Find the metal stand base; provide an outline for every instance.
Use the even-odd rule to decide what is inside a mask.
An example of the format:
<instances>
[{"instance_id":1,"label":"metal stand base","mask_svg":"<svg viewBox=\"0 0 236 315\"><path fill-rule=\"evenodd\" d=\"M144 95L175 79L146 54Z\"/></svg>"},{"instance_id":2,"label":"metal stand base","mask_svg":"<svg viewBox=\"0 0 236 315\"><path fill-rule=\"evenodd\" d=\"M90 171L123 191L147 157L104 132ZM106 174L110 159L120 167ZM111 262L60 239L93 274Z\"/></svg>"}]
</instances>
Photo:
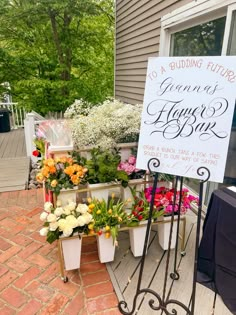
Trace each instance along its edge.
<instances>
[{"instance_id":1,"label":"metal stand base","mask_svg":"<svg viewBox=\"0 0 236 315\"><path fill-rule=\"evenodd\" d=\"M154 181L148 221L146 234L142 258L141 257L140 269L136 292L134 296L133 303L131 311L128 311L128 304L124 301L120 301L118 305L120 312L125 315L130 315L135 313L137 301L140 294L148 293L153 297L149 300L148 304L151 309L155 311L162 311L163 314L170 315L177 315L178 311L174 307L174 305L178 306L184 310L188 315L194 315L197 273L198 245L199 247L200 231L201 217L203 197L203 186L205 182L207 182L210 176L210 171L204 167L200 167L197 171L198 175L206 179L199 181L199 201L197 217L197 225L195 249L195 254L193 278L192 293L190 302L188 306L179 301L174 299L170 299L166 292L167 290L167 280L169 275L170 253L170 249L173 230L174 216L174 211L172 211L171 220L171 224L168 248L167 253L167 257L164 280L162 292L159 294L153 290L146 288L141 289L141 285L148 244L148 238L151 225L152 214L154 205L155 192L157 187L158 175L157 171L160 164L159 160L154 158L148 161L148 168L150 172L154 173ZM180 219L181 196L178 205L178 214L177 235L175 251L174 267L173 270L170 274L171 279L178 280L180 276L177 269L177 261L178 239ZM176 206L176 196L177 188L180 187L180 192L182 192L183 184L183 177L177 176L175 182L175 191L173 203ZM182 246L181 253L182 257L186 254ZM171 311L168 310L169 307Z\"/></svg>"}]
</instances>

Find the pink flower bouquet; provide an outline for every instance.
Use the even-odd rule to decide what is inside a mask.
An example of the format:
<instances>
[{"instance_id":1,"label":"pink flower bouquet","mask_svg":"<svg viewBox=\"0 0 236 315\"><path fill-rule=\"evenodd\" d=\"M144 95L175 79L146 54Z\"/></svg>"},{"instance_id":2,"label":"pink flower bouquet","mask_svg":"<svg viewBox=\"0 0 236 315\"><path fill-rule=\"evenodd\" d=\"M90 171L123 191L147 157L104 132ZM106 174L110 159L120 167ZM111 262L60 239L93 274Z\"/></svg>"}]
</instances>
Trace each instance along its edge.
<instances>
[{"instance_id":1,"label":"pink flower bouquet","mask_svg":"<svg viewBox=\"0 0 236 315\"><path fill-rule=\"evenodd\" d=\"M117 170L121 170L126 172L129 178L129 179L133 179L142 178L145 173L145 171L136 168L136 158L134 155L130 155L130 157L124 162L120 162L118 166Z\"/></svg>"},{"instance_id":2,"label":"pink flower bouquet","mask_svg":"<svg viewBox=\"0 0 236 315\"><path fill-rule=\"evenodd\" d=\"M154 200L154 206L156 210L160 210L163 209L164 211L164 215L169 215L171 214L173 210L177 213L179 205L180 197L181 197L180 215L181 214L185 214L190 208L192 203L198 203L198 197L192 196L194 195L189 194L189 190L185 188L182 189L182 193L179 191L176 192L176 196L175 205L174 202L174 189L170 189L163 187L159 187L161 188L157 188L155 193ZM146 198L148 202L151 202L153 186L145 189L144 193Z\"/></svg>"}]
</instances>

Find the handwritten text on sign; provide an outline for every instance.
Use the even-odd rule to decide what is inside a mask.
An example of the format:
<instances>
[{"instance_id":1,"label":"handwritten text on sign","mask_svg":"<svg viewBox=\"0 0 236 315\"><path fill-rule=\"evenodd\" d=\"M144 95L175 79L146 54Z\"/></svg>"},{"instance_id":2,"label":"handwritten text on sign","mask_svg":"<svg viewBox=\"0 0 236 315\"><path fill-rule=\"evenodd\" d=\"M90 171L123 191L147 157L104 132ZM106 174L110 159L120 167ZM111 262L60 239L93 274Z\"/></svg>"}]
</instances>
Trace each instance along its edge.
<instances>
[{"instance_id":1,"label":"handwritten text on sign","mask_svg":"<svg viewBox=\"0 0 236 315\"><path fill-rule=\"evenodd\" d=\"M140 133L137 164L138 168L147 169L147 162L154 157L160 160L159 172L195 178L201 178L197 173L198 167L207 167L211 172L210 181L223 182L225 167L236 95L236 57L160 57L158 58L150 58L148 64L141 129Z\"/></svg>"}]
</instances>

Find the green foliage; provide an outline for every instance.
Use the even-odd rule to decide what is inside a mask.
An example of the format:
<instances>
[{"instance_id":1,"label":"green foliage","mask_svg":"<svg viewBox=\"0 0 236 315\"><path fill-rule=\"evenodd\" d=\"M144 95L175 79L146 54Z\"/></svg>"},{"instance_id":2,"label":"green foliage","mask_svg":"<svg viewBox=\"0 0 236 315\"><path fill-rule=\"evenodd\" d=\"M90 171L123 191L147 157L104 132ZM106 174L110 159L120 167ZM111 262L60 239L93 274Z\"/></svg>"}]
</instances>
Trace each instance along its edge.
<instances>
[{"instance_id":1,"label":"green foliage","mask_svg":"<svg viewBox=\"0 0 236 315\"><path fill-rule=\"evenodd\" d=\"M82 98L93 103L103 101L107 96L112 94L113 84L113 22L113 0L104 1L88 0L29 0L19 1L1 0L0 5L0 82L9 82L13 99L29 109L34 109L43 114L49 111L59 111L64 110L76 99Z\"/></svg>"},{"instance_id":2,"label":"green foliage","mask_svg":"<svg viewBox=\"0 0 236 315\"><path fill-rule=\"evenodd\" d=\"M121 183L125 188L128 184L128 176L126 172L117 170L121 158L116 149L110 150L105 150L103 151L99 148L94 148L91 152L91 159L87 160L85 166L88 170L86 178L86 181L91 184L98 183L103 183L115 181L121 181Z\"/></svg>"},{"instance_id":3,"label":"green foliage","mask_svg":"<svg viewBox=\"0 0 236 315\"><path fill-rule=\"evenodd\" d=\"M37 150L40 152L42 158L43 156L44 158L45 150L45 139L40 137L36 137L33 141L35 145Z\"/></svg>"},{"instance_id":4,"label":"green foliage","mask_svg":"<svg viewBox=\"0 0 236 315\"><path fill-rule=\"evenodd\" d=\"M51 244L58 239L59 239L60 234L59 230L54 231L50 231L49 229L46 240L49 244Z\"/></svg>"}]
</instances>

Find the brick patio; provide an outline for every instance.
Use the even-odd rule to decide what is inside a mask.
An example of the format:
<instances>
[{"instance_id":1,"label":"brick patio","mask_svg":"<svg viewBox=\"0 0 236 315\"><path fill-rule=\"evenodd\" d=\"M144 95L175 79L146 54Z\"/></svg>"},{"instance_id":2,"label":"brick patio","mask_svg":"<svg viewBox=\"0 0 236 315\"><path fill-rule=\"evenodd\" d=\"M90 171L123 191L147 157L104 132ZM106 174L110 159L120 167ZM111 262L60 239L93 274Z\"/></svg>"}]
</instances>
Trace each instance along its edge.
<instances>
[{"instance_id":1,"label":"brick patio","mask_svg":"<svg viewBox=\"0 0 236 315\"><path fill-rule=\"evenodd\" d=\"M40 236L38 232L43 223L39 219L39 214L43 208L43 192L39 189L0 193L0 313L2 315L9 315L18 314L31 315L35 314L46 315L62 314L65 315L89 315L94 314L99 315L105 314L113 315L120 314L117 308L118 301L108 274L105 264L101 264L98 259L96 241L94 237L89 237L83 240L81 266L80 270L74 270L66 273L69 279L69 283L65 283L60 279L59 265L57 255L57 243L50 244L46 243L45 238Z\"/></svg>"}]
</instances>

